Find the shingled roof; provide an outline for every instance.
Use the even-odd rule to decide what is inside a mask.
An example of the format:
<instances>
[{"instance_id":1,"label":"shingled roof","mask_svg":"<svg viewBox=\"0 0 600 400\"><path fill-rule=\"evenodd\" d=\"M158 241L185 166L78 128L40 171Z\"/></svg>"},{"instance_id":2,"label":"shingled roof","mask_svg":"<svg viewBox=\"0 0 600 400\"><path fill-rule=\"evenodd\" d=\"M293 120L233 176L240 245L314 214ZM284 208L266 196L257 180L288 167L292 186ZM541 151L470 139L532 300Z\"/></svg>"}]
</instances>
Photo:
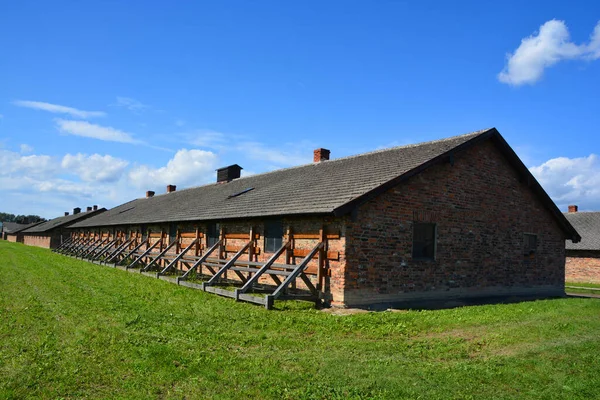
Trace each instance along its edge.
<instances>
[{"instance_id":1,"label":"shingled roof","mask_svg":"<svg viewBox=\"0 0 600 400\"><path fill-rule=\"evenodd\" d=\"M89 218L96 215L100 214L106 210L105 208L101 208L101 209L78 213L60 217L38 224L30 228L21 231L25 234L32 233L42 233L50 231L53 229L69 225L78 221Z\"/></svg>"},{"instance_id":2,"label":"shingled roof","mask_svg":"<svg viewBox=\"0 0 600 400\"><path fill-rule=\"evenodd\" d=\"M28 224L23 224L12 222L3 222L2 225L2 231L8 234L14 234L33 226L39 224L39 222L32 223Z\"/></svg>"},{"instance_id":3,"label":"shingled roof","mask_svg":"<svg viewBox=\"0 0 600 400\"><path fill-rule=\"evenodd\" d=\"M566 250L600 250L600 212L575 212L573 213L566 213L564 214L567 219L575 228L581 236L581 241L578 243L574 243L570 241L566 241Z\"/></svg>"},{"instance_id":4,"label":"shingled roof","mask_svg":"<svg viewBox=\"0 0 600 400\"><path fill-rule=\"evenodd\" d=\"M412 145L398 147L284 169L237 179L227 183L216 183L151 197L137 199L114 208L100 215L71 225L76 228L169 222L209 220L308 214L325 214L342 215L349 212L358 205L436 163L449 160L454 153L481 141L492 139L526 178L570 237L577 239L577 233L494 127L492 128L454 137Z\"/></svg>"}]
</instances>

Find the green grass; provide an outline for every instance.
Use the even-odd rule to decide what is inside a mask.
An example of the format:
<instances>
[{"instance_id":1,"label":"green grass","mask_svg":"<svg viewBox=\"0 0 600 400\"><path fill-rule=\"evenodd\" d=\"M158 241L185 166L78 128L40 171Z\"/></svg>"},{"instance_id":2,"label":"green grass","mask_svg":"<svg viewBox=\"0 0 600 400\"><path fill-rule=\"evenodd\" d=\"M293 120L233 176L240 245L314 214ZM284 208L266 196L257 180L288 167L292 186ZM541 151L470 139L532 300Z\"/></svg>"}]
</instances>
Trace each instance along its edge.
<instances>
[{"instance_id":1,"label":"green grass","mask_svg":"<svg viewBox=\"0 0 600 400\"><path fill-rule=\"evenodd\" d=\"M582 294L589 294L600 295L600 290L589 290L585 288L591 288L600 289L600 284L589 283L573 282L566 282L566 286L575 286L578 288L566 288L567 293Z\"/></svg>"},{"instance_id":2,"label":"green grass","mask_svg":"<svg viewBox=\"0 0 600 400\"><path fill-rule=\"evenodd\" d=\"M600 300L574 298L429 311L385 312L337 316L314 310L308 304L296 302L277 303L274 312L147 277L55 255L46 250L0 241L0 398L247 398L302 399L435 398L479 399L498 398L591 399L600 396Z\"/></svg>"}]
</instances>

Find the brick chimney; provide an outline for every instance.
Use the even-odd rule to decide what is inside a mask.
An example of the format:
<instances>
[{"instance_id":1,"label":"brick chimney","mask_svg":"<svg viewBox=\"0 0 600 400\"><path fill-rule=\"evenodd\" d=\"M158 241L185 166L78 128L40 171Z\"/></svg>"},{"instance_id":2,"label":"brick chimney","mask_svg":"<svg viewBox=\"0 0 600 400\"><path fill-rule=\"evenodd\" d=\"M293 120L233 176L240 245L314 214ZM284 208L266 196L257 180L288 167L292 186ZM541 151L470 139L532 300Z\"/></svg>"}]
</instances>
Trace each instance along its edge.
<instances>
[{"instance_id":1,"label":"brick chimney","mask_svg":"<svg viewBox=\"0 0 600 400\"><path fill-rule=\"evenodd\" d=\"M166 189L167 193L175 192L176 190L176 185L167 185L167 188Z\"/></svg>"},{"instance_id":2,"label":"brick chimney","mask_svg":"<svg viewBox=\"0 0 600 400\"><path fill-rule=\"evenodd\" d=\"M86 212L91 212L92 211L92 207L90 206L89 205L86 209Z\"/></svg>"},{"instance_id":3,"label":"brick chimney","mask_svg":"<svg viewBox=\"0 0 600 400\"><path fill-rule=\"evenodd\" d=\"M576 205L569 205L568 208L568 212L570 213L574 213L578 212L578 206Z\"/></svg>"},{"instance_id":4,"label":"brick chimney","mask_svg":"<svg viewBox=\"0 0 600 400\"><path fill-rule=\"evenodd\" d=\"M77 207L73 209L73 215L79 214L81 212L81 208Z\"/></svg>"},{"instance_id":5,"label":"brick chimney","mask_svg":"<svg viewBox=\"0 0 600 400\"><path fill-rule=\"evenodd\" d=\"M150 198L154 196L155 194L155 192L153 191L147 191L146 194L146 198ZM168 188L167 189L168 191Z\"/></svg>"},{"instance_id":6,"label":"brick chimney","mask_svg":"<svg viewBox=\"0 0 600 400\"><path fill-rule=\"evenodd\" d=\"M64 216L68 216L69 214L69 212L64 212Z\"/></svg>"},{"instance_id":7,"label":"brick chimney","mask_svg":"<svg viewBox=\"0 0 600 400\"><path fill-rule=\"evenodd\" d=\"M329 160L330 154L330 150L322 148L320 148L314 150L314 162L316 163Z\"/></svg>"},{"instance_id":8,"label":"brick chimney","mask_svg":"<svg viewBox=\"0 0 600 400\"><path fill-rule=\"evenodd\" d=\"M93 205L93 211L97 211L98 209L98 205Z\"/></svg>"},{"instance_id":9,"label":"brick chimney","mask_svg":"<svg viewBox=\"0 0 600 400\"><path fill-rule=\"evenodd\" d=\"M236 164L234 164L229 166L217 169L217 183L226 183L236 179L240 178L241 174L242 167Z\"/></svg>"}]
</instances>

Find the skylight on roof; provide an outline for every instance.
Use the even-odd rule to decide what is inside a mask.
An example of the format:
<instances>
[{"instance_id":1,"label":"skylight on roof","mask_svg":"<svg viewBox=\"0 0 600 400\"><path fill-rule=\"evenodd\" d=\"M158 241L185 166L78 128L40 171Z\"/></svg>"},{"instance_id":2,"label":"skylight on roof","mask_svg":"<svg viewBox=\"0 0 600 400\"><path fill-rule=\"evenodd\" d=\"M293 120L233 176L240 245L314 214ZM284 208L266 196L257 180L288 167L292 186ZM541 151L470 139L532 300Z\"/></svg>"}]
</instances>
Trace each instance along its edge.
<instances>
[{"instance_id":1,"label":"skylight on roof","mask_svg":"<svg viewBox=\"0 0 600 400\"><path fill-rule=\"evenodd\" d=\"M249 187L251 188L247 188L239 192L228 196L227 199L228 199L239 196L250 191L254 189L253 187Z\"/></svg>"}]
</instances>

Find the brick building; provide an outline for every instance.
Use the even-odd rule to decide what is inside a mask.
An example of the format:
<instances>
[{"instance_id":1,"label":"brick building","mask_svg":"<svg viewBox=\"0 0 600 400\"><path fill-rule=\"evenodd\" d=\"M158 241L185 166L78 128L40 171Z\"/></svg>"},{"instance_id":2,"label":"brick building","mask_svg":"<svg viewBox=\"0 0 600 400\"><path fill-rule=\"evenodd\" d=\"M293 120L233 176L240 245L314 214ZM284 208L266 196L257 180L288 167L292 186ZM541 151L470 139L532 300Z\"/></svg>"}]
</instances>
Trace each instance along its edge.
<instances>
[{"instance_id":1,"label":"brick building","mask_svg":"<svg viewBox=\"0 0 600 400\"><path fill-rule=\"evenodd\" d=\"M572 282L595 283L600 283L600 212L579 212L577 205L570 205L568 211L565 215L569 222L574 226L581 236L581 241L577 243L567 240L566 245L566 281Z\"/></svg>"},{"instance_id":2,"label":"brick building","mask_svg":"<svg viewBox=\"0 0 600 400\"><path fill-rule=\"evenodd\" d=\"M271 306L273 300L305 291L331 305L346 307L374 307L420 302L507 297L537 298L564 295L565 240L580 241L579 235L495 128L470 134L331 160L327 149L315 150L314 163L241 178L237 164L218 171L215 184L177 191L171 184L164 195L147 195L71 226L73 240L61 252L132 268L188 286L194 286L215 293ZM221 286L237 284L239 289L229 290ZM198 277L198 283L190 282L190 277Z\"/></svg>"},{"instance_id":3,"label":"brick building","mask_svg":"<svg viewBox=\"0 0 600 400\"><path fill-rule=\"evenodd\" d=\"M65 215L45 222L35 224L35 225L20 232L23 235L22 242L27 245L48 248L57 248L64 240L70 236L71 232L66 230L69 226L77 222L99 214L107 210L104 208L100 209L96 206L86 208L88 209L83 213L80 208L74 208L72 215L65 211Z\"/></svg>"},{"instance_id":4,"label":"brick building","mask_svg":"<svg viewBox=\"0 0 600 400\"><path fill-rule=\"evenodd\" d=\"M23 237L24 239L23 230L28 228L39 224L39 222L28 224L22 224L10 222L2 222L2 229L0 234L0 238L8 241L13 242L23 243Z\"/></svg>"}]
</instances>

